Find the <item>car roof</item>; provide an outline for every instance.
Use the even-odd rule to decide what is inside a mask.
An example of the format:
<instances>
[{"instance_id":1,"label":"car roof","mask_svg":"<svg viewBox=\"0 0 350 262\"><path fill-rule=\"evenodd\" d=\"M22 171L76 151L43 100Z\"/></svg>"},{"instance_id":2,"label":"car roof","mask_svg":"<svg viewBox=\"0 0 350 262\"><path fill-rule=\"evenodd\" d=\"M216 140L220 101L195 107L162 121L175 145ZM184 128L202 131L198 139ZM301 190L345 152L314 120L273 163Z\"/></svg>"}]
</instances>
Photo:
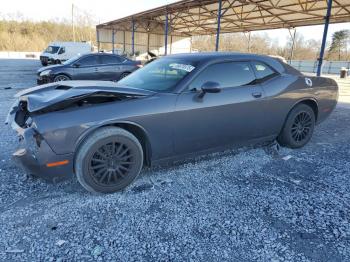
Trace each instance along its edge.
<instances>
[{"instance_id":1,"label":"car roof","mask_svg":"<svg viewBox=\"0 0 350 262\"><path fill-rule=\"evenodd\" d=\"M285 67L281 64L283 63L280 59L266 55L253 54L249 53L229 52L201 52L199 53L193 53L179 54L169 55L165 57L167 58L182 59L193 62L199 62L204 63L212 61L223 60L227 59L240 60L254 60L261 61L269 65L279 72L285 72Z\"/></svg>"},{"instance_id":2,"label":"car roof","mask_svg":"<svg viewBox=\"0 0 350 262\"><path fill-rule=\"evenodd\" d=\"M184 59L197 61L200 60L208 60L222 58L240 58L238 59L244 58L248 59L261 58L271 58L270 56L254 54L249 53L231 52L201 52L199 53L187 53L170 55L166 56L169 57Z\"/></svg>"},{"instance_id":3,"label":"car roof","mask_svg":"<svg viewBox=\"0 0 350 262\"><path fill-rule=\"evenodd\" d=\"M94 55L98 56L105 55L112 56L116 56L120 57L121 56L116 54L110 53L105 53L101 52L99 53L90 53L81 55L81 57L89 56Z\"/></svg>"}]
</instances>

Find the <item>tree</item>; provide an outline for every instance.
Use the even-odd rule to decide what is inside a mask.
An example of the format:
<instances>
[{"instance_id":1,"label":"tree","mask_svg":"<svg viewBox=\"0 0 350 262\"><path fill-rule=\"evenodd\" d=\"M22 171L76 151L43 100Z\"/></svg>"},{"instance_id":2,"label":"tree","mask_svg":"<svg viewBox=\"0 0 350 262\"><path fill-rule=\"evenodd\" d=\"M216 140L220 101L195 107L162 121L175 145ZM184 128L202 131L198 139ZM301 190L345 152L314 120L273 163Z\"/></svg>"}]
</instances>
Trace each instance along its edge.
<instances>
[{"instance_id":1,"label":"tree","mask_svg":"<svg viewBox=\"0 0 350 262\"><path fill-rule=\"evenodd\" d=\"M329 52L330 56L332 53L338 52L338 60L341 60L341 54L342 50L347 49L347 42L349 41L350 37L350 30L339 30L341 31L336 31L332 36L332 40L331 44L329 48Z\"/></svg>"}]
</instances>

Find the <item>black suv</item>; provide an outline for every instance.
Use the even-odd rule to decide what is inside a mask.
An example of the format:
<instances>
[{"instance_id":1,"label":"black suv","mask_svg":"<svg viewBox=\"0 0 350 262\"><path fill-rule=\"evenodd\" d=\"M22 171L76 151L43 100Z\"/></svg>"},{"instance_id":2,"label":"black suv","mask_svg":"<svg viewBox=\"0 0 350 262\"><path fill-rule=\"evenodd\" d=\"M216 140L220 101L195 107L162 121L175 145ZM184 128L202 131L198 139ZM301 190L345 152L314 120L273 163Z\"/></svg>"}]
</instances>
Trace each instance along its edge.
<instances>
[{"instance_id":1,"label":"black suv","mask_svg":"<svg viewBox=\"0 0 350 262\"><path fill-rule=\"evenodd\" d=\"M37 81L37 85L53 82L72 80L98 80L117 81L136 70L142 66L140 61L134 61L119 55L103 53L93 53L91 54L79 55L68 60L61 64L44 67L39 69L37 73L38 78Z\"/></svg>"}]
</instances>

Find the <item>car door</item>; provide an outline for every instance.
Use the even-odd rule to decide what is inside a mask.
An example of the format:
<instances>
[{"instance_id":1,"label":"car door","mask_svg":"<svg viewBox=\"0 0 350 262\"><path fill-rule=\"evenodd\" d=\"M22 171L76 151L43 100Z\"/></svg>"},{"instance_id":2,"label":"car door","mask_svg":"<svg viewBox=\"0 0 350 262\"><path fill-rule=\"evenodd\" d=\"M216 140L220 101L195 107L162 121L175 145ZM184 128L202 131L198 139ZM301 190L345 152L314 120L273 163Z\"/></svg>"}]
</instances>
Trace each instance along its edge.
<instances>
[{"instance_id":1,"label":"car door","mask_svg":"<svg viewBox=\"0 0 350 262\"><path fill-rule=\"evenodd\" d=\"M265 117L261 109L262 101L264 97L263 90L259 84L256 84L256 78L249 62L243 61L232 61L230 62L223 62L210 65L200 72L198 76L190 83L186 91L179 95L176 105L176 123L174 127L174 146L176 153L181 154L189 153L232 144L244 144L248 141L259 137L261 131L260 126ZM208 81L217 82L220 86L222 92L216 93L206 93L203 98L199 98L199 91L202 85Z\"/></svg>"},{"instance_id":2,"label":"car door","mask_svg":"<svg viewBox=\"0 0 350 262\"><path fill-rule=\"evenodd\" d=\"M76 80L100 80L101 78L99 70L100 62L98 55L89 55L83 57L76 62L72 65L74 69L73 70L74 74L73 75L73 79Z\"/></svg>"},{"instance_id":3,"label":"car door","mask_svg":"<svg viewBox=\"0 0 350 262\"><path fill-rule=\"evenodd\" d=\"M115 81L119 80L120 76L123 72L122 68L122 64L123 60L122 58L116 55L101 55L101 66L100 70L101 76L104 80Z\"/></svg>"},{"instance_id":4,"label":"car door","mask_svg":"<svg viewBox=\"0 0 350 262\"><path fill-rule=\"evenodd\" d=\"M284 89L288 86L287 82L291 82L295 81L291 79L287 80L288 76L281 77L281 74L276 71L266 63L259 61L252 61L251 63L256 76L258 81L263 89L265 94L264 105L264 112L267 117L265 119L261 126L262 131L261 132L263 136L271 136L276 135L280 132L286 118L286 114L288 113L290 102L288 98L283 96L284 92L283 93Z\"/></svg>"}]
</instances>

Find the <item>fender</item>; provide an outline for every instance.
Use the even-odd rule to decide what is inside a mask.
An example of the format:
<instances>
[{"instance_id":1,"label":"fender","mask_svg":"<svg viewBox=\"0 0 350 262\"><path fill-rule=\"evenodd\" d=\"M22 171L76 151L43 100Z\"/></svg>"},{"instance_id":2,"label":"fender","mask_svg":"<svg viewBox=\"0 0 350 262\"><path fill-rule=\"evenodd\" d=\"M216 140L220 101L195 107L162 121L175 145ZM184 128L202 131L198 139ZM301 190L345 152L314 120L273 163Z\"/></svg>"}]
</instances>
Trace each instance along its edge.
<instances>
[{"instance_id":1,"label":"fender","mask_svg":"<svg viewBox=\"0 0 350 262\"><path fill-rule=\"evenodd\" d=\"M121 126L126 125L133 126L141 130L144 135L146 139L146 141L140 141L141 144L144 148L146 154L145 159L147 165L149 166L151 165L152 153L152 147L149 141L149 135L147 131L140 125L134 122L130 121L106 121L93 126L84 131L79 137L74 147L74 154L75 156L77 152L82 143L94 132L98 129L103 127L110 126Z\"/></svg>"}]
</instances>

